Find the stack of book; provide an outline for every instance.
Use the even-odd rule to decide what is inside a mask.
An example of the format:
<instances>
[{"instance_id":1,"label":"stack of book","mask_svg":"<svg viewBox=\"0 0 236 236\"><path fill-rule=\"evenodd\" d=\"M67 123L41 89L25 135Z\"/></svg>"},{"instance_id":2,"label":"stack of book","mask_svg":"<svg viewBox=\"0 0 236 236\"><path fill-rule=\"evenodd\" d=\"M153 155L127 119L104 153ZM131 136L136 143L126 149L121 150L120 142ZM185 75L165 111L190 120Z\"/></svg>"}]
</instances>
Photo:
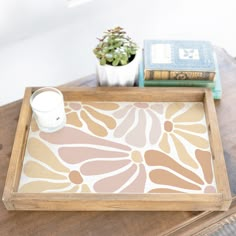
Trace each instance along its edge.
<instances>
[{"instance_id":1,"label":"stack of book","mask_svg":"<svg viewBox=\"0 0 236 236\"><path fill-rule=\"evenodd\" d=\"M182 40L145 40L144 43L143 55L139 70L139 87L157 86L174 87L204 87L211 88L215 99L221 99L222 94L221 81L217 60L212 46L210 42L204 41Z\"/></svg>"}]
</instances>

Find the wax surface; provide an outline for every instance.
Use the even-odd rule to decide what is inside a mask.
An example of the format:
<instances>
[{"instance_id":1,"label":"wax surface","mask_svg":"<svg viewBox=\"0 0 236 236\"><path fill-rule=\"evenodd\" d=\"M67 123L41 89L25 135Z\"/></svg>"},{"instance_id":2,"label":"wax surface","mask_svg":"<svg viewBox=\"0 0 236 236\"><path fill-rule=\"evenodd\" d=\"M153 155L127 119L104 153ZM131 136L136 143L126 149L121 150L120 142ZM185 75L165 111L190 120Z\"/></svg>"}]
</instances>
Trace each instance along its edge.
<instances>
[{"instance_id":1,"label":"wax surface","mask_svg":"<svg viewBox=\"0 0 236 236\"><path fill-rule=\"evenodd\" d=\"M61 98L61 96L57 93L53 91L46 91L37 95L33 100L32 104L34 108L40 111L48 111L55 108L60 102Z\"/></svg>"}]
</instances>

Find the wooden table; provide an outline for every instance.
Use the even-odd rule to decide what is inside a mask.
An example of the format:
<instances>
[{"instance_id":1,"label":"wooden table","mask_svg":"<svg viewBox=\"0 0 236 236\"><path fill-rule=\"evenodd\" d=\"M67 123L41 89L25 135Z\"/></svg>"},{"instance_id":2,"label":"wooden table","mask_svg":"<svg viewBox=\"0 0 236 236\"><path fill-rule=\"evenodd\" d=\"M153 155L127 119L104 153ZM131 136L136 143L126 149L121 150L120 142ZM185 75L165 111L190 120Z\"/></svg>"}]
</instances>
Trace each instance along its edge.
<instances>
[{"instance_id":1,"label":"wooden table","mask_svg":"<svg viewBox=\"0 0 236 236\"><path fill-rule=\"evenodd\" d=\"M232 195L235 196L230 209L226 212L126 212L28 212L8 212L5 208L2 202L0 202L0 235L35 235L109 235L189 235L205 231L209 232L214 230L222 223L227 222L227 217L235 218L236 210L236 110L235 106L236 102L236 61L231 57L221 48L216 48L223 85L223 100L215 102L226 162L231 188ZM2 196L13 143L21 105L21 101L17 101L0 108L0 193ZM96 86L96 82L95 75L67 84L75 86Z\"/></svg>"}]
</instances>

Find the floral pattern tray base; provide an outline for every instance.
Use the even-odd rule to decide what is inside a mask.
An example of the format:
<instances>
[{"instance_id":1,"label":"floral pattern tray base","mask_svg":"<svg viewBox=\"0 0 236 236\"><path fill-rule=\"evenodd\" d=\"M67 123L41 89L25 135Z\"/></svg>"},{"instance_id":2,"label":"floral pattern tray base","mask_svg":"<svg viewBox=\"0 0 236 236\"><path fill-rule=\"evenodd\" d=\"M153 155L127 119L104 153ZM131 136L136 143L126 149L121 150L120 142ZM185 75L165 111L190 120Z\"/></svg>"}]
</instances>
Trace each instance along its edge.
<instances>
[{"instance_id":1,"label":"floral pattern tray base","mask_svg":"<svg viewBox=\"0 0 236 236\"><path fill-rule=\"evenodd\" d=\"M48 133L40 132L33 117L32 119L24 159L18 192L23 193L57 192L92 193L190 193L194 194L205 193L215 193L217 190L212 163L212 157L207 129L204 107L202 102L83 102L72 101L64 103L67 116L67 125L62 129L54 133Z\"/></svg>"}]
</instances>

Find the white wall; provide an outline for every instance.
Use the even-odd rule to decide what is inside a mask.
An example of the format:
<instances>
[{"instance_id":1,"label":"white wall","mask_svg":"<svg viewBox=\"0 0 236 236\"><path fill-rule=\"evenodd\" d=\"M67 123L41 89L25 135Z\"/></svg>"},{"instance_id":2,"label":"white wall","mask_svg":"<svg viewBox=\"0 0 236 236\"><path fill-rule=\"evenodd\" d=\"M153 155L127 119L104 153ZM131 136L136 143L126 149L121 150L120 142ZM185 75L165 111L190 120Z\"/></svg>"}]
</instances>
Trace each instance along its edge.
<instances>
[{"instance_id":1,"label":"white wall","mask_svg":"<svg viewBox=\"0 0 236 236\"><path fill-rule=\"evenodd\" d=\"M215 1L193 0L147 0L143 1L129 0L111 1L107 0L95 0L76 8L67 8L67 0L42 0L38 1L26 0L0 0L0 105L13 101L22 97L25 86L54 86L74 80L78 78L95 72L95 58L91 51L97 42L96 37L100 37L106 29L119 25L124 27L131 37L137 41L141 48L143 39L151 38L176 39L197 39L210 40L215 44L225 48L231 55L236 56L236 27L234 26L236 9L234 0L219 0Z\"/></svg>"}]
</instances>

